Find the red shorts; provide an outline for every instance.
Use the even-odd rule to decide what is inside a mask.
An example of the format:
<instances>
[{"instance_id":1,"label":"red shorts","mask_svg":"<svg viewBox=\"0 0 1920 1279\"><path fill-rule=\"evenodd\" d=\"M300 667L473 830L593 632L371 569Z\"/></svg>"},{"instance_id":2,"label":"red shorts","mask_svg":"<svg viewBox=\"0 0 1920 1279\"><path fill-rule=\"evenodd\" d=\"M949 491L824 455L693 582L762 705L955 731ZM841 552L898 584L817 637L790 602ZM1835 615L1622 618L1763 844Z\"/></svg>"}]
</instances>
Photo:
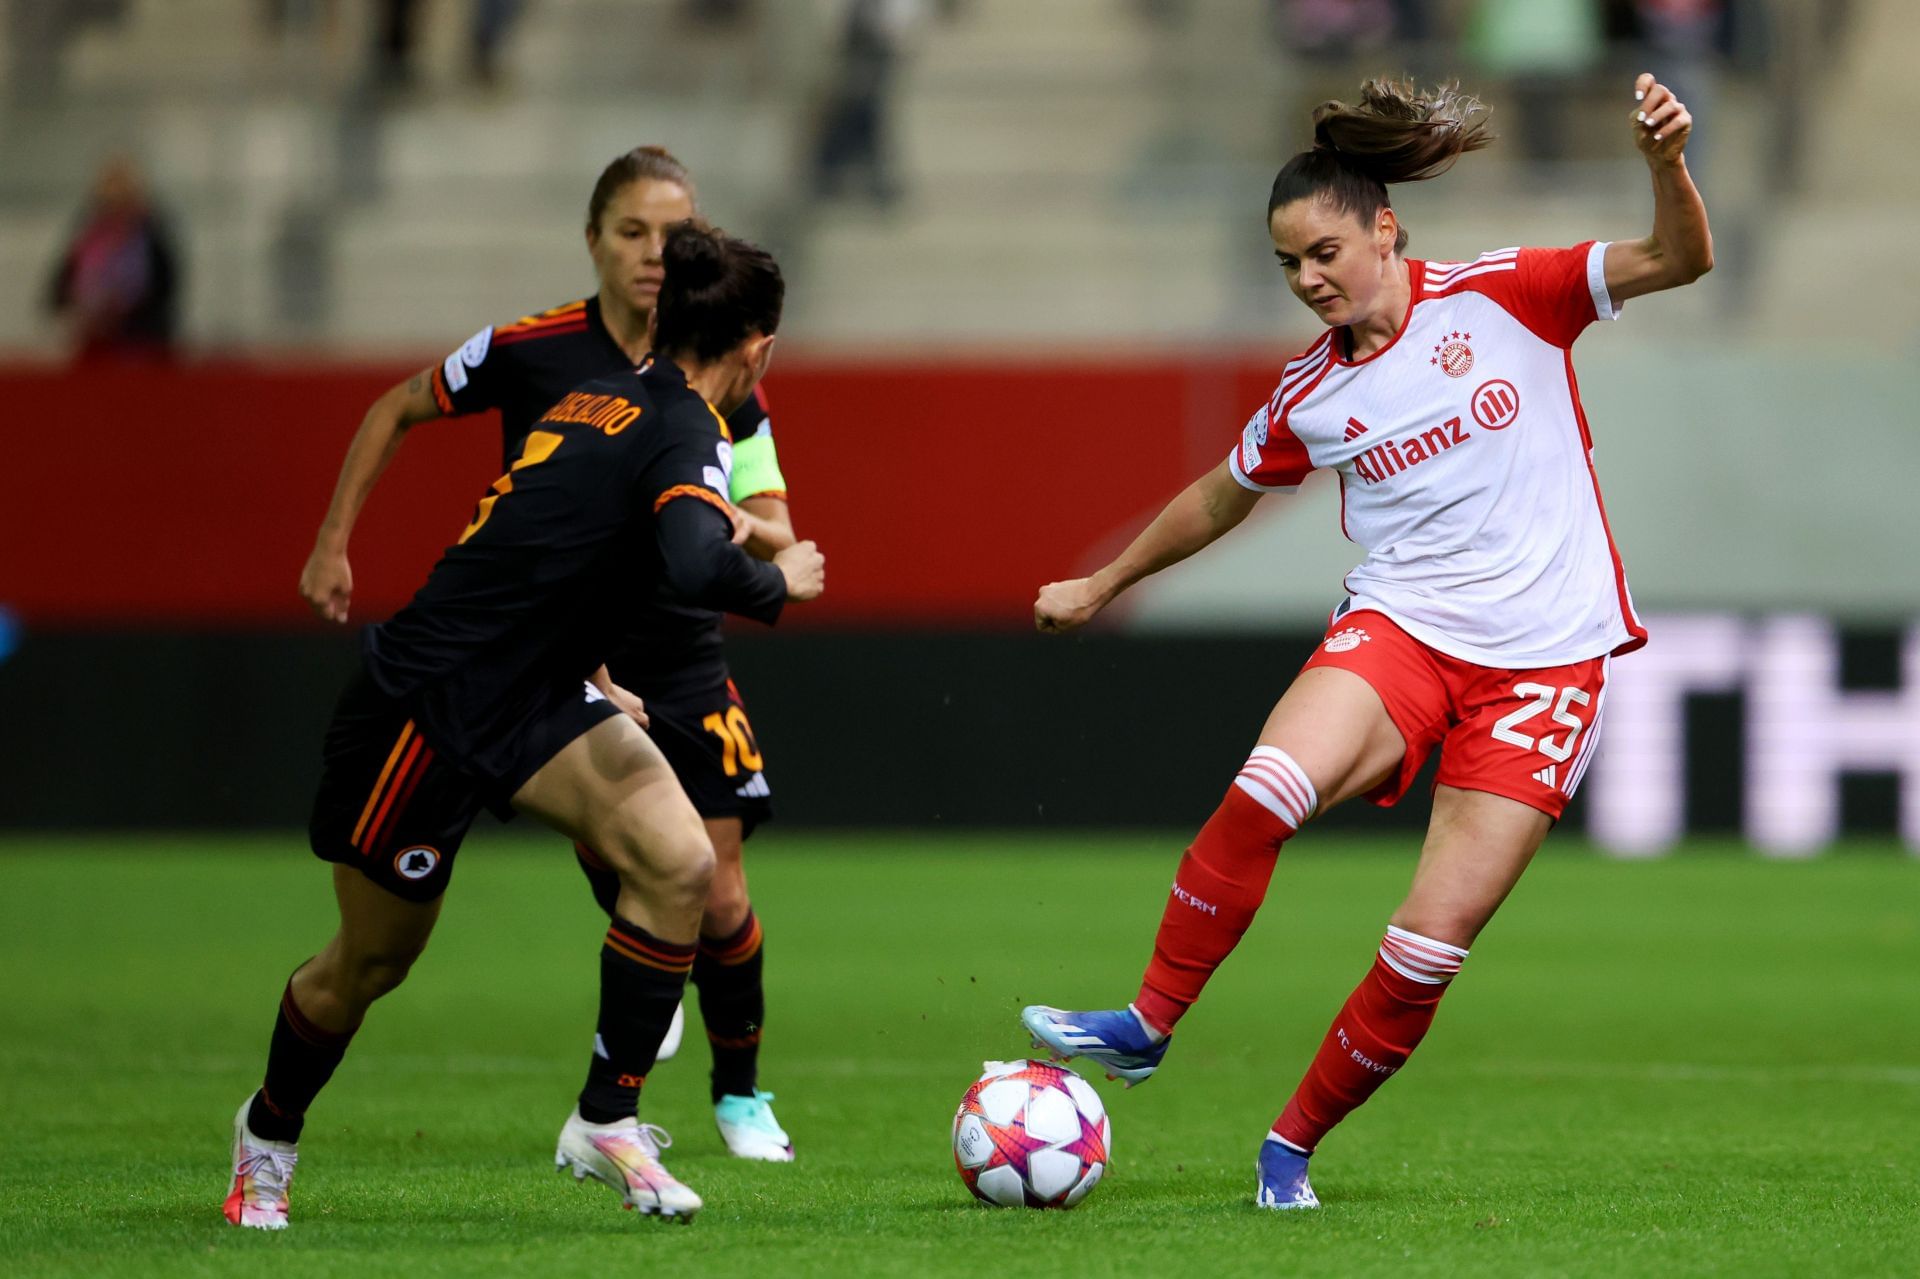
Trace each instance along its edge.
<instances>
[{"instance_id":1,"label":"red shorts","mask_svg":"<svg viewBox=\"0 0 1920 1279\"><path fill-rule=\"evenodd\" d=\"M1398 771L1366 796L1384 807L1398 802L1436 746L1442 753L1435 783L1509 797L1558 819L1575 791L1596 745L1608 658L1598 657L1563 666L1517 670L1485 667L1440 653L1405 632L1382 613L1361 609L1336 618L1305 668L1331 667L1356 673L1376 691L1407 746Z\"/></svg>"}]
</instances>

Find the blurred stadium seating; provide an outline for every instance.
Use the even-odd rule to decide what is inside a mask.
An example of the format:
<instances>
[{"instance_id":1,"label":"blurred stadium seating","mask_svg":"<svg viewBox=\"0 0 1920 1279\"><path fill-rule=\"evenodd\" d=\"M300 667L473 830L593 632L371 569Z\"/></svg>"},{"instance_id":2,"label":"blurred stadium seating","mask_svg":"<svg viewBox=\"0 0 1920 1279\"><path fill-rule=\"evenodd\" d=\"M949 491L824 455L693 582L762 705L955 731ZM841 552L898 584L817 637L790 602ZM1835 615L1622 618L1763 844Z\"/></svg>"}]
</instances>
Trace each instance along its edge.
<instances>
[{"instance_id":1,"label":"blurred stadium seating","mask_svg":"<svg viewBox=\"0 0 1920 1279\"><path fill-rule=\"evenodd\" d=\"M1305 108L1382 68L1449 72L1486 91L1506 129L1528 108L1473 38L1474 3L1446 2L1421 43L1308 54L1290 46L1273 0L964 0L928 6L907 41L891 115L901 197L888 203L814 197L808 159L835 62L837 5L764 0L718 22L683 0L545 0L527 5L492 86L464 76L464 4L424 8L418 79L398 90L369 78L370 5L292 1L277 26L248 0L11 0L0 123L0 370L14 471L37 477L0 510L0 595L25 635L0 670L0 721L36 762L0 781L0 824L298 822L314 733L351 646L311 631L292 588L341 447L368 398L472 332L591 288L579 227L593 175L628 145L661 141L690 163L714 220L776 248L793 280L783 351L770 383L801 524L835 559L834 591L799 640L745 638L739 655L798 822L852 821L871 798L869 715L918 716L889 730L940 746L938 794L901 776L874 821L1191 823L1300 655L1350 561L1324 488L1263 510L1247 531L1136 597L1114 633L1059 652L1017 634L1038 581L1084 570L1218 455L1311 325L1282 288L1259 222L1274 167L1304 139ZM1678 640L1623 665L1687 685L1632 738L1616 729L1593 788L1614 807L1594 828L1624 850L1658 851L1682 829L1737 828L1780 852L1816 849L1836 830L1902 831L1920 848L1920 720L1894 692L1920 689L1909 638L1920 598L1912 568L1920 270L1905 249L1920 164L1897 140L1912 112L1920 10L1896 0L1745 0L1720 53L1699 63L1700 168L1722 263L1704 287L1634 305L1625 323L1585 339L1580 363L1612 515L1642 607L1687 619ZM1559 148L1541 164L1505 144L1396 199L1420 255L1641 234L1650 202L1620 121L1629 77L1654 55L1616 40L1563 80ZM175 224L185 263L182 360L159 369L70 371L39 292L91 174L114 147L135 155ZM490 471L495 447L485 424L436 430L409 449L356 542L363 620L400 601ZM1041 807L1067 776L1027 749L1054 725L1073 752L1168 729L1113 710L1125 680L1175 681L1202 650L1248 676L1227 690L1193 676L1155 712L1179 720L1177 779L1135 772L1107 805ZM119 716L137 757L103 764L138 803L63 800L55 782L90 749L50 689L91 680L86 706ZM1780 782L1756 690L1793 688L1807 734L1852 740ZM922 691L846 702L843 652ZM188 785L207 758L175 749L183 732L232 754L216 797ZM1818 628L1799 648L1776 638L1787 614ZM164 756L172 786L140 782L145 753ZM1770 827L1761 793L1805 796ZM974 706L1024 688L1021 704L969 716ZM1102 661L1103 684L1060 652ZM267 693L290 670L308 686Z\"/></svg>"}]
</instances>

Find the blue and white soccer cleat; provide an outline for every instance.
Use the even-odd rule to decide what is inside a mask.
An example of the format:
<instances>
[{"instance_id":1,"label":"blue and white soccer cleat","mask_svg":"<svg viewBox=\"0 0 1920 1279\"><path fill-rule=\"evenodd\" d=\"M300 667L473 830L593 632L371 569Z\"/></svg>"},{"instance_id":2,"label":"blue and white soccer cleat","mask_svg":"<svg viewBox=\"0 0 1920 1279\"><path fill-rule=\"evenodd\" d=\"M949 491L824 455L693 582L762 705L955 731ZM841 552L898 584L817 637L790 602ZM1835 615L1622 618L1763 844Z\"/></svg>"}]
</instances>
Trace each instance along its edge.
<instances>
[{"instance_id":1,"label":"blue and white soccer cleat","mask_svg":"<svg viewBox=\"0 0 1920 1279\"><path fill-rule=\"evenodd\" d=\"M792 1140L775 1118L770 1104L775 1094L757 1089L751 1096L739 1095L724 1095L715 1106L716 1125L730 1153L736 1157L776 1162L791 1162L794 1158Z\"/></svg>"},{"instance_id":2,"label":"blue and white soccer cleat","mask_svg":"<svg viewBox=\"0 0 1920 1279\"><path fill-rule=\"evenodd\" d=\"M1163 1059L1171 1036L1154 1039L1131 1007L1104 1011L1069 1011L1038 1005L1025 1008L1020 1018L1031 1035L1034 1047L1063 1062L1079 1056L1101 1067L1109 1079L1119 1080L1129 1089L1150 1077Z\"/></svg>"},{"instance_id":3,"label":"blue and white soccer cleat","mask_svg":"<svg viewBox=\"0 0 1920 1279\"><path fill-rule=\"evenodd\" d=\"M1283 1142L1276 1135L1270 1134L1262 1144L1257 1162L1257 1176L1256 1207L1280 1210L1317 1208L1321 1205L1309 1182L1308 1173L1309 1158Z\"/></svg>"}]
</instances>

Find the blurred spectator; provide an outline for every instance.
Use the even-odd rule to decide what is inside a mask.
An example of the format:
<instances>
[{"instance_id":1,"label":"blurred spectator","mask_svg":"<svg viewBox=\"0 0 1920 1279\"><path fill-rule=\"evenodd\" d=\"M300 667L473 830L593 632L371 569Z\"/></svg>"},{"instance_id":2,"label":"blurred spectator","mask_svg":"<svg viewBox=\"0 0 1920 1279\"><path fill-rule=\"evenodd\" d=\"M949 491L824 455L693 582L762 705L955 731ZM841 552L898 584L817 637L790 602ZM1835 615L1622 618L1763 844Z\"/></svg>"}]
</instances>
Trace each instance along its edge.
<instances>
[{"instance_id":1,"label":"blurred spectator","mask_svg":"<svg viewBox=\"0 0 1920 1279\"><path fill-rule=\"evenodd\" d=\"M683 11L689 20L698 25L717 29L737 26L746 20L752 7L752 0L683 0Z\"/></svg>"},{"instance_id":2,"label":"blurred spectator","mask_svg":"<svg viewBox=\"0 0 1920 1279\"><path fill-rule=\"evenodd\" d=\"M141 176L129 157L115 156L106 161L96 179L90 204L81 223L61 255L47 292L47 308L59 315L71 333L77 359L169 356L175 338L177 279L176 259L163 221L149 205Z\"/></svg>"},{"instance_id":3,"label":"blurred spectator","mask_svg":"<svg viewBox=\"0 0 1920 1279\"><path fill-rule=\"evenodd\" d=\"M1374 52L1386 45L1396 37L1396 5L1387 0L1279 0L1271 9L1276 38L1290 52L1300 57L1339 58Z\"/></svg>"},{"instance_id":4,"label":"blurred spectator","mask_svg":"<svg viewBox=\"0 0 1920 1279\"><path fill-rule=\"evenodd\" d=\"M522 6L522 0L474 0L471 40L472 73L481 85L492 86L499 82L499 52L506 35L518 17Z\"/></svg>"},{"instance_id":5,"label":"blurred spectator","mask_svg":"<svg viewBox=\"0 0 1920 1279\"><path fill-rule=\"evenodd\" d=\"M419 0L379 0L374 28L373 80L380 89L403 90L411 86L415 72L413 63L417 43L420 9Z\"/></svg>"},{"instance_id":6,"label":"blurred spectator","mask_svg":"<svg viewBox=\"0 0 1920 1279\"><path fill-rule=\"evenodd\" d=\"M896 66L902 49L927 12L926 0L851 0L843 30L838 78L828 98L815 153L814 188L816 196L829 198L841 194L849 178L858 176L865 195L879 206L893 203L901 193L889 146L887 122Z\"/></svg>"},{"instance_id":7,"label":"blurred spectator","mask_svg":"<svg viewBox=\"0 0 1920 1279\"><path fill-rule=\"evenodd\" d=\"M399 92L412 88L417 78L416 58L424 9L419 0L380 0L374 31L372 78L378 88ZM507 35L520 14L523 0L472 0L469 53L471 74L478 83L489 87L499 80L499 55Z\"/></svg>"},{"instance_id":8,"label":"blurred spectator","mask_svg":"<svg viewBox=\"0 0 1920 1279\"><path fill-rule=\"evenodd\" d=\"M1565 157L1570 94L1581 78L1598 67L1604 55L1602 13L1595 0L1478 0L1469 27L1469 47L1479 66L1507 82L1514 104L1512 134L1526 160L1538 167Z\"/></svg>"},{"instance_id":9,"label":"blurred spectator","mask_svg":"<svg viewBox=\"0 0 1920 1279\"><path fill-rule=\"evenodd\" d=\"M85 26L118 22L125 17L129 0L12 0L7 7L4 45L9 96L20 106L40 106L63 86L66 48Z\"/></svg>"},{"instance_id":10,"label":"blurred spectator","mask_svg":"<svg viewBox=\"0 0 1920 1279\"><path fill-rule=\"evenodd\" d=\"M1730 32L1728 7L1724 0L1635 0L1636 15L1651 67L1688 107L1697 119L1711 122L1718 119L1718 74ZM1688 163L1698 182L1703 180L1711 145L1711 125L1705 131L1697 127L1687 149Z\"/></svg>"}]
</instances>

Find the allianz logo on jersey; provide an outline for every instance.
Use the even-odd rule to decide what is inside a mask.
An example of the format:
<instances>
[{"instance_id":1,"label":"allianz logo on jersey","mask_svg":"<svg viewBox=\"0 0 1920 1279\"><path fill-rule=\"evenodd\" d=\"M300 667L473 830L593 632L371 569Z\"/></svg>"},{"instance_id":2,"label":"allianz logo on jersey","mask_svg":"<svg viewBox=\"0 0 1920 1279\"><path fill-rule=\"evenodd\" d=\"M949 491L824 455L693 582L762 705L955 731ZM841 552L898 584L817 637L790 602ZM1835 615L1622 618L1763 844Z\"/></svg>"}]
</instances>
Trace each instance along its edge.
<instances>
[{"instance_id":1,"label":"allianz logo on jersey","mask_svg":"<svg viewBox=\"0 0 1920 1279\"><path fill-rule=\"evenodd\" d=\"M1462 418L1455 416L1440 425L1398 440L1388 440L1364 451L1354 459L1354 473L1371 486L1465 443L1474 438L1472 433L1464 429ZM1350 439L1365 433L1366 427L1354 421L1359 430L1349 432Z\"/></svg>"}]
</instances>

